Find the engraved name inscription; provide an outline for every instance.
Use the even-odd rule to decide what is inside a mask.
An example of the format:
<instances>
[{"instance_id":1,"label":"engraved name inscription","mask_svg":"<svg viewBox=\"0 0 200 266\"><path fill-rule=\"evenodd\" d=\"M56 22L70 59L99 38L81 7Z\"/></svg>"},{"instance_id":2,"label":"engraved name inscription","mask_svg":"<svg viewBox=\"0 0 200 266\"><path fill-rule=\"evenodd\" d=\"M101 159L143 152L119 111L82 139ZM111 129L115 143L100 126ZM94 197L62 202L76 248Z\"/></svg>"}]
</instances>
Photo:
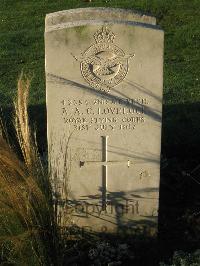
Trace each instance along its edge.
<instances>
[{"instance_id":1,"label":"engraved name inscription","mask_svg":"<svg viewBox=\"0 0 200 266\"><path fill-rule=\"evenodd\" d=\"M61 111L64 122L66 124L72 128L72 130L87 131L91 129L98 131L102 131L107 130L111 131L116 130L134 130L138 124L144 124L146 120L145 115L145 108L149 103L146 98L130 99L122 99L115 101L104 99L100 99L86 100L78 99L66 98L61 101Z\"/></svg>"}]
</instances>

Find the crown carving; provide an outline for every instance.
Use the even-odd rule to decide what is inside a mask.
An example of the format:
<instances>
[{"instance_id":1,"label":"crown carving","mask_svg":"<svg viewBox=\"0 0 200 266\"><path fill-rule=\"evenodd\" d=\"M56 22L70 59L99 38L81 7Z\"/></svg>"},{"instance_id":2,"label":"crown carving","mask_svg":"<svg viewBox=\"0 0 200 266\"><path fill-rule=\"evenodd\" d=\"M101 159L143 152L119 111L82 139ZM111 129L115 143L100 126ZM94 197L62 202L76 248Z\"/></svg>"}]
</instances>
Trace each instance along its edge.
<instances>
[{"instance_id":1,"label":"crown carving","mask_svg":"<svg viewBox=\"0 0 200 266\"><path fill-rule=\"evenodd\" d=\"M106 27L101 27L103 28L99 30L94 34L94 38L97 44L98 43L102 43L106 42L109 43L113 43L115 38L115 34L112 32Z\"/></svg>"}]
</instances>

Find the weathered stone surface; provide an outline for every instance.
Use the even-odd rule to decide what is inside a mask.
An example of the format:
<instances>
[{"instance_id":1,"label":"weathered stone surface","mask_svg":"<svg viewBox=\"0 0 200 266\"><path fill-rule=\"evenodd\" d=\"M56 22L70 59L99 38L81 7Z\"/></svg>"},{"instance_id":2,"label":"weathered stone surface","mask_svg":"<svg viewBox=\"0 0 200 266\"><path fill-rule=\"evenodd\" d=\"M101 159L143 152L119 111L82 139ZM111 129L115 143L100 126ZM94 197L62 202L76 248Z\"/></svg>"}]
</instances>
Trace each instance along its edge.
<instances>
[{"instance_id":1,"label":"weathered stone surface","mask_svg":"<svg viewBox=\"0 0 200 266\"><path fill-rule=\"evenodd\" d=\"M65 23L83 20L118 20L133 21L137 22L150 24L155 25L156 23L156 18L151 16L142 14L138 12L132 10L128 10L113 8L106 8L100 7L98 8L83 8L68 10L52 13L48 14L46 17L46 28L61 24L65 24Z\"/></svg>"},{"instance_id":2,"label":"weathered stone surface","mask_svg":"<svg viewBox=\"0 0 200 266\"><path fill-rule=\"evenodd\" d=\"M79 21L54 27L48 27L45 34L46 54L47 108L48 124L48 138L52 175L57 196L63 202L68 199L65 209L66 216L70 213L73 223L97 231L120 232L148 234L154 234L157 227L157 217L159 190L162 99L163 67L163 32L155 26L123 21L113 22L99 21ZM64 224L63 208L61 206L62 223Z\"/></svg>"}]
</instances>

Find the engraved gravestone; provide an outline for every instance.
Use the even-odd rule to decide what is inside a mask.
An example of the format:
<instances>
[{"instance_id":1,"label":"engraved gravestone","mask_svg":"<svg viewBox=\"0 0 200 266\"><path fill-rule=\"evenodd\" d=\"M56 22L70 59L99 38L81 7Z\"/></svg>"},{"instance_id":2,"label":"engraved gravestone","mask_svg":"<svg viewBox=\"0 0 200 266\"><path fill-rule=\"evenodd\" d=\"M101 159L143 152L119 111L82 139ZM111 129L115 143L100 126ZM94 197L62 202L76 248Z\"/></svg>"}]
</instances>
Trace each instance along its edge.
<instances>
[{"instance_id":1,"label":"engraved gravestone","mask_svg":"<svg viewBox=\"0 0 200 266\"><path fill-rule=\"evenodd\" d=\"M157 227L160 171L160 157L162 101L163 65L163 32L155 24L155 18L117 9L90 8L58 12L47 15L45 35L48 137L50 167L59 225L63 226L71 223L95 232L101 232L155 235Z\"/></svg>"}]
</instances>

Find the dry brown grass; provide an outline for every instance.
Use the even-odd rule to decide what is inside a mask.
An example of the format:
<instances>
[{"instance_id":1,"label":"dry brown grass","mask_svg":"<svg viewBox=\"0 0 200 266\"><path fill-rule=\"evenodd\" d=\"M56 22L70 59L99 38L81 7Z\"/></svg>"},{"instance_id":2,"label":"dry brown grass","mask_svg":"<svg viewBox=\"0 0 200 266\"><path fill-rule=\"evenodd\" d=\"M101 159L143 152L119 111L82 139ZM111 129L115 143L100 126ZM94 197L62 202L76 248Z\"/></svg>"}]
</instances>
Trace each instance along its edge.
<instances>
[{"instance_id":1,"label":"dry brown grass","mask_svg":"<svg viewBox=\"0 0 200 266\"><path fill-rule=\"evenodd\" d=\"M5 253L5 245L10 247L9 254L6 259L13 262L15 256L13 253L17 254L21 253L25 244L29 238L33 238L37 239L39 235L39 229L37 225L37 221L36 206L33 206L31 198L37 199L38 204L40 200L40 205L47 205L44 197L33 178L29 176L22 162L21 163L5 141L1 137L0 142L0 190L1 194L0 199L0 211L1 217L0 224L2 233L0 239L0 243L4 248L2 252ZM38 257L38 262L40 257L33 244L31 248L34 252L35 256ZM19 226L19 230L15 230L15 223Z\"/></svg>"},{"instance_id":2,"label":"dry brown grass","mask_svg":"<svg viewBox=\"0 0 200 266\"><path fill-rule=\"evenodd\" d=\"M41 171L42 169L42 165L40 161L40 157L38 155L36 138L33 135L29 124L28 107L29 93L31 81L31 79L27 76L22 73L19 78L18 80L17 89L17 95L16 99L14 103L15 111L14 122L15 120L15 127L19 144L23 155L24 161L26 165L30 172L34 169L34 172L37 164L37 169Z\"/></svg>"},{"instance_id":3,"label":"dry brown grass","mask_svg":"<svg viewBox=\"0 0 200 266\"><path fill-rule=\"evenodd\" d=\"M27 261L23 262L23 256L21 253L28 241L30 246L27 252L33 255L32 261L34 261L33 265L60 265L59 246L60 240L55 219L51 197L51 186L49 181L48 174L44 171L37 148L35 134L32 134L29 124L28 109L28 100L30 85L30 79L22 74L18 81L18 86L17 97L15 101L15 109L14 120L17 137L23 158L20 160L0 133L0 224L0 244L7 261L14 263L13 258L18 259L18 263L22 265L27 265ZM7 247L5 253L5 244ZM28 259L26 254L25 258Z\"/></svg>"}]
</instances>

